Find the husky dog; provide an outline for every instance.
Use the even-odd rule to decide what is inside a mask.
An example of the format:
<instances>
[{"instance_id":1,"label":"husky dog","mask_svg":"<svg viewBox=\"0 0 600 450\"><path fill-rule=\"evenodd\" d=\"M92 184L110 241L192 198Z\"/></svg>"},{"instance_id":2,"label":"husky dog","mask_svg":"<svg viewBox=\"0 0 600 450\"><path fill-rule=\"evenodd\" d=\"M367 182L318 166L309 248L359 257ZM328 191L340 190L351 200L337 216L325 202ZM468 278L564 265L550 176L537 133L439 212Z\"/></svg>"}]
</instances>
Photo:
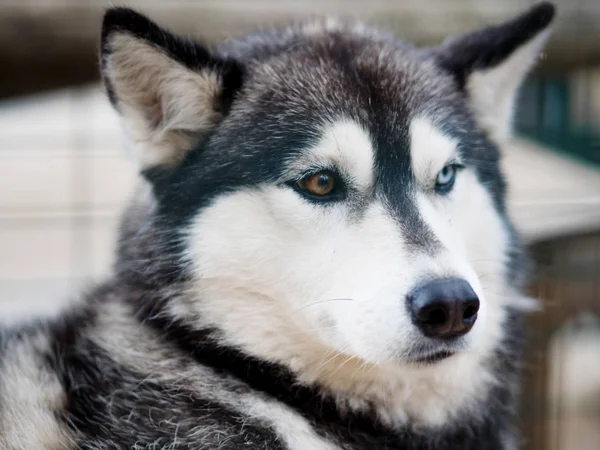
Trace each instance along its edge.
<instances>
[{"instance_id":1,"label":"husky dog","mask_svg":"<svg viewBox=\"0 0 600 450\"><path fill-rule=\"evenodd\" d=\"M101 40L101 67L109 98L121 116L144 181L124 216L117 261L110 279L56 317L4 328L0 336L0 447L4 449L407 449L515 449L520 444L511 424L516 404L525 258L506 211L505 185L499 165L502 147L509 135L516 89L540 53L555 11L550 4L540 4L513 20L448 40L437 48L418 49L360 24L325 20L260 33L211 49L170 33L131 9L110 9L105 15Z\"/></svg>"}]
</instances>

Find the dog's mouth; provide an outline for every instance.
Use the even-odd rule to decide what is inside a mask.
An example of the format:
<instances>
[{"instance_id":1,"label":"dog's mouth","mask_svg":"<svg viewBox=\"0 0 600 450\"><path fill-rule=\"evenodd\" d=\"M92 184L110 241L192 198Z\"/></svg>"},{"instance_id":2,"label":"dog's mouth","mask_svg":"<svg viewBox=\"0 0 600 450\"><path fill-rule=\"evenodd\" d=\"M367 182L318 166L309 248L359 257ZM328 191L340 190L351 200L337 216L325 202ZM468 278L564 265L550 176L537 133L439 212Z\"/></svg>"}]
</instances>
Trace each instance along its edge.
<instances>
[{"instance_id":1,"label":"dog's mouth","mask_svg":"<svg viewBox=\"0 0 600 450\"><path fill-rule=\"evenodd\" d=\"M410 358L409 361L416 364L428 365L435 364L452 356L456 353L448 350L443 350L441 351L435 352L422 355L416 355Z\"/></svg>"}]
</instances>

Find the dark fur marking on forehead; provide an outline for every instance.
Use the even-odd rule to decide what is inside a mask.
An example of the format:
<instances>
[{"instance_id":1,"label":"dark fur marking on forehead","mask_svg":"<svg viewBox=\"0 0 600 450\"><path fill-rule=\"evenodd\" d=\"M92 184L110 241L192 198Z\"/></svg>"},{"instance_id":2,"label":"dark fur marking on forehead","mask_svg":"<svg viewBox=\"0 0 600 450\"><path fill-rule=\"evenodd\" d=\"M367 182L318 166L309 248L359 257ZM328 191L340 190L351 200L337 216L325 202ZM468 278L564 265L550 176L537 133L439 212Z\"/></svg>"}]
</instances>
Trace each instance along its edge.
<instances>
[{"instance_id":1,"label":"dark fur marking on forehead","mask_svg":"<svg viewBox=\"0 0 600 450\"><path fill-rule=\"evenodd\" d=\"M413 251L425 251L432 254L438 250L440 243L429 226L421 217L416 201L417 186L411 164L410 143L408 133L407 120L402 127L400 135L392 130L385 130L378 126L378 133L375 137L377 191L386 208L394 219L398 221L404 243Z\"/></svg>"}]
</instances>

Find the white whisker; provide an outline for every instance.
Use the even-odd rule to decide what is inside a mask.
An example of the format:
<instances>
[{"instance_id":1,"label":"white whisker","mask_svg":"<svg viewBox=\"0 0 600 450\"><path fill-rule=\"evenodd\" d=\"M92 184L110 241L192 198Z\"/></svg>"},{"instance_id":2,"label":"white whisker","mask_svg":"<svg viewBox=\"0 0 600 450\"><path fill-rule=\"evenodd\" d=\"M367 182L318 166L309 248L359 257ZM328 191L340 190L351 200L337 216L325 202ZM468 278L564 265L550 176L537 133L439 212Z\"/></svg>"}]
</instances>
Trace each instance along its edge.
<instances>
[{"instance_id":1,"label":"white whisker","mask_svg":"<svg viewBox=\"0 0 600 450\"><path fill-rule=\"evenodd\" d=\"M341 301L354 301L354 299L348 298L333 298L329 299L321 300L306 304L295 310L290 313L290 316L308 307L323 303Z\"/></svg>"}]
</instances>

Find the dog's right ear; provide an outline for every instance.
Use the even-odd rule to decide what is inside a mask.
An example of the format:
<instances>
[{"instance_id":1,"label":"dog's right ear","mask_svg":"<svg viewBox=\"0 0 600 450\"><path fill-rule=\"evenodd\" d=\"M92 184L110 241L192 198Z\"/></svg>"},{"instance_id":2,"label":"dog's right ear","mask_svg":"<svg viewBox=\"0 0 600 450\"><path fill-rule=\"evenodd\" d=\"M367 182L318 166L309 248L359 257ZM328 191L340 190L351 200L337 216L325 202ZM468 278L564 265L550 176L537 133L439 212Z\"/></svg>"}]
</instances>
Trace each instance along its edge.
<instances>
[{"instance_id":1,"label":"dog's right ear","mask_svg":"<svg viewBox=\"0 0 600 450\"><path fill-rule=\"evenodd\" d=\"M104 17L101 40L101 62L103 78L111 101L120 114L133 145L135 155L142 170L173 166L183 159L186 152L217 124L230 107L235 94L241 88L243 73L242 67L234 61L223 60L214 56L203 46L164 30L144 16L126 8L114 8L107 11Z\"/></svg>"},{"instance_id":2,"label":"dog's right ear","mask_svg":"<svg viewBox=\"0 0 600 450\"><path fill-rule=\"evenodd\" d=\"M465 92L481 128L498 144L504 144L511 134L514 105L517 92L525 77L537 60L548 38L555 13L554 5L547 3L540 3L518 16L497 25L485 27L480 30L449 39L437 50L436 58L441 67L453 75L459 88Z\"/></svg>"}]
</instances>

